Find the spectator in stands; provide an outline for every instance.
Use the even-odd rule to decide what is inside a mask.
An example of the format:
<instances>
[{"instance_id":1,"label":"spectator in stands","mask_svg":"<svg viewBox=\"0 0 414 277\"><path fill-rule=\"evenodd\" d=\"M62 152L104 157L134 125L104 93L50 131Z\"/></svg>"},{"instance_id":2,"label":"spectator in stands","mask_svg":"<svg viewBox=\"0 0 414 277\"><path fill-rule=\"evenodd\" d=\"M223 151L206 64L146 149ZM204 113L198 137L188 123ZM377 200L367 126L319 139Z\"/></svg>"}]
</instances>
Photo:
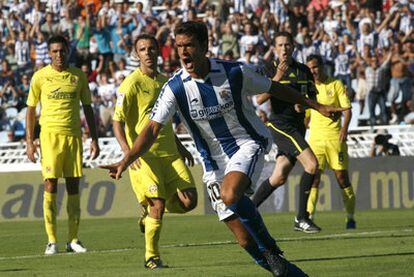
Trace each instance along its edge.
<instances>
[{"instance_id":1,"label":"spectator in stands","mask_svg":"<svg viewBox=\"0 0 414 277\"><path fill-rule=\"evenodd\" d=\"M17 103L16 107L19 112L25 107L26 107L27 98L29 93L30 87L30 80L28 75L27 74L23 74L21 78L21 82L20 83L17 87L17 95L18 95L17 99Z\"/></svg>"},{"instance_id":2,"label":"spectator in stands","mask_svg":"<svg viewBox=\"0 0 414 277\"><path fill-rule=\"evenodd\" d=\"M62 7L61 10L60 15L61 13L61 18L59 19L58 32L61 33L67 33L69 36L69 40L71 41L73 40L74 26L73 21L70 17L68 8L66 7Z\"/></svg>"},{"instance_id":3,"label":"spectator in stands","mask_svg":"<svg viewBox=\"0 0 414 277\"><path fill-rule=\"evenodd\" d=\"M75 38L77 41L77 46L76 44L78 54L83 60L87 60L89 56L89 46L90 42L89 41L91 36L90 23L90 16L88 12L85 19L83 16L78 16L78 20L75 24L74 26Z\"/></svg>"},{"instance_id":4,"label":"spectator in stands","mask_svg":"<svg viewBox=\"0 0 414 277\"><path fill-rule=\"evenodd\" d=\"M365 69L361 68L358 71L357 86L356 95L356 99L359 103L360 110L359 114L363 114L365 106L365 102L367 94L368 94L367 90L367 86L365 76Z\"/></svg>"},{"instance_id":5,"label":"spectator in stands","mask_svg":"<svg viewBox=\"0 0 414 277\"><path fill-rule=\"evenodd\" d=\"M399 148L398 145L393 144L388 141L392 138L392 136L388 134L386 135L382 134L378 134L374 139L370 152L370 157L385 156L399 156L400 154Z\"/></svg>"},{"instance_id":6,"label":"spectator in stands","mask_svg":"<svg viewBox=\"0 0 414 277\"><path fill-rule=\"evenodd\" d=\"M48 12L47 14L46 12L46 18L45 16L46 21L41 25L40 30L41 32L45 33L47 37L49 37L58 34L59 28L59 26L56 22L55 24L53 18L53 14L52 12Z\"/></svg>"},{"instance_id":7,"label":"spectator in stands","mask_svg":"<svg viewBox=\"0 0 414 277\"><path fill-rule=\"evenodd\" d=\"M7 60L3 60L1 63L0 80L0 87L2 87L7 83L5 82L9 82L14 79L14 74L10 67L9 63Z\"/></svg>"},{"instance_id":8,"label":"spectator in stands","mask_svg":"<svg viewBox=\"0 0 414 277\"><path fill-rule=\"evenodd\" d=\"M0 104L3 108L16 107L17 105L17 101L18 95L17 91L15 87L15 83L14 79L10 79L4 84L0 91Z\"/></svg>"},{"instance_id":9,"label":"spectator in stands","mask_svg":"<svg viewBox=\"0 0 414 277\"><path fill-rule=\"evenodd\" d=\"M390 52L388 56L384 62L380 65L377 57L375 56L371 58L370 62L370 66L367 67L365 71L367 87L368 95L368 100L370 116L370 123L373 127L376 123L376 116L375 109L378 104L380 108L380 119L381 124L387 124L388 120L386 108L386 75L389 68L392 53Z\"/></svg>"},{"instance_id":10,"label":"spectator in stands","mask_svg":"<svg viewBox=\"0 0 414 277\"><path fill-rule=\"evenodd\" d=\"M113 115L114 113L114 105L116 97L115 85L109 81L108 75L107 71L100 74L100 78L98 82L98 94L101 100L100 110L99 114L105 131L105 133L111 134L111 128L110 130Z\"/></svg>"},{"instance_id":11,"label":"spectator in stands","mask_svg":"<svg viewBox=\"0 0 414 277\"><path fill-rule=\"evenodd\" d=\"M397 41L392 48L391 71L390 89L388 94L388 98L391 103L391 118L390 123L399 123L403 118L408 111L407 107L407 103L411 98L411 89L412 83L408 69L408 58L409 52L405 53L402 50L402 44ZM397 105L397 101L400 103L399 108Z\"/></svg>"},{"instance_id":12,"label":"spectator in stands","mask_svg":"<svg viewBox=\"0 0 414 277\"><path fill-rule=\"evenodd\" d=\"M26 31L22 30L19 33L18 39L15 44L15 57L17 62L18 68L18 74L20 74L24 72L31 66L30 63L30 47L28 39L28 36L26 35Z\"/></svg>"},{"instance_id":13,"label":"spectator in stands","mask_svg":"<svg viewBox=\"0 0 414 277\"><path fill-rule=\"evenodd\" d=\"M132 72L139 64L131 48L133 39L144 32L156 35L162 48L163 71L171 75L180 65L171 32L179 21L196 20L207 22L209 30L210 48L209 56L233 60L240 58L238 40L244 54L241 60L256 63L261 66L263 61L273 54L273 43L275 31L291 31L298 44L294 56L299 61L304 62L310 54L321 54L324 58L329 75L337 75L349 86L349 81L354 84L359 75L359 70L370 66L372 56L382 62L389 49L398 47L399 55L395 55L391 64L392 83L386 78L382 80L386 92L390 86L388 98L393 103L392 108L391 123L401 121L409 110L406 105L395 100L396 91L404 91L404 103L409 100L414 83L403 80L412 78L414 72L413 31L414 27L413 14L414 6L400 1L386 1L384 5L375 6L373 1L341 1L311 1L306 9L303 1L292 1L272 0L267 3L255 0L239 1L230 4L225 1L219 1L214 6L205 1L163 1L110 1L89 0L85 1L61 0L46 1L40 0L30 1L2 1L0 13L0 61L7 60L9 69L5 73L0 72L0 88L9 77L14 77L17 85L23 73L29 74L49 63L49 59L44 52L44 41L50 33L61 33L70 41L69 64L78 66L87 62L90 72L106 70L114 60L126 59L127 69ZM111 66L110 78L114 78L117 71ZM104 55L104 64L100 67L99 53ZM350 65L340 74L338 69L344 64ZM26 33L24 40L18 39L22 30ZM47 33L42 40L40 32L42 28ZM405 68L402 74L397 72L401 66ZM22 56L26 65L22 69ZM152 4L160 6L152 9ZM337 71L333 73L335 64ZM390 74L385 72L384 78Z\"/></svg>"}]
</instances>

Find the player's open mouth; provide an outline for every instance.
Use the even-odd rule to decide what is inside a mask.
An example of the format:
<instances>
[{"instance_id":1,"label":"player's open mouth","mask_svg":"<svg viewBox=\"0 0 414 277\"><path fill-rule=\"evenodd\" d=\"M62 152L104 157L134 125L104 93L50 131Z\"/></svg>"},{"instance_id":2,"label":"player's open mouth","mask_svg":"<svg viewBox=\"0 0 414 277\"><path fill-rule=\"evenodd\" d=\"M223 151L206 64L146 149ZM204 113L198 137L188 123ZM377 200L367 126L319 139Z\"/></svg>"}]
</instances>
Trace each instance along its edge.
<instances>
[{"instance_id":1,"label":"player's open mouth","mask_svg":"<svg viewBox=\"0 0 414 277\"><path fill-rule=\"evenodd\" d=\"M182 61L185 68L187 69L191 69L193 66L193 62L191 58L184 58Z\"/></svg>"}]
</instances>

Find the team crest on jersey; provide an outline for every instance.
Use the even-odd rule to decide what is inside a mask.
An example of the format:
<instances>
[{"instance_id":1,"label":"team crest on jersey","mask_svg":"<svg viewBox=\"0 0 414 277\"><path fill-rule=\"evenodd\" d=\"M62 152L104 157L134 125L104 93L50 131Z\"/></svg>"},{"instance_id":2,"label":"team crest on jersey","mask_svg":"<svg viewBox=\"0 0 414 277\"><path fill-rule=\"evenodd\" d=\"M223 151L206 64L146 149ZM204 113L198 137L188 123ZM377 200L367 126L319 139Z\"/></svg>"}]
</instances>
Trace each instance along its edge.
<instances>
[{"instance_id":1,"label":"team crest on jersey","mask_svg":"<svg viewBox=\"0 0 414 277\"><path fill-rule=\"evenodd\" d=\"M76 85L78 81L78 77L76 76L71 76L70 78L70 82L72 85Z\"/></svg>"},{"instance_id":2,"label":"team crest on jersey","mask_svg":"<svg viewBox=\"0 0 414 277\"><path fill-rule=\"evenodd\" d=\"M156 193L158 190L158 186L155 184L151 185L150 185L148 189L148 191L152 194Z\"/></svg>"},{"instance_id":3,"label":"team crest on jersey","mask_svg":"<svg viewBox=\"0 0 414 277\"><path fill-rule=\"evenodd\" d=\"M230 101L231 99L231 91L229 90L221 90L219 93L220 97L225 101Z\"/></svg>"},{"instance_id":4,"label":"team crest on jersey","mask_svg":"<svg viewBox=\"0 0 414 277\"><path fill-rule=\"evenodd\" d=\"M327 95L331 97L332 95L333 97L333 90L331 89L327 91Z\"/></svg>"}]
</instances>

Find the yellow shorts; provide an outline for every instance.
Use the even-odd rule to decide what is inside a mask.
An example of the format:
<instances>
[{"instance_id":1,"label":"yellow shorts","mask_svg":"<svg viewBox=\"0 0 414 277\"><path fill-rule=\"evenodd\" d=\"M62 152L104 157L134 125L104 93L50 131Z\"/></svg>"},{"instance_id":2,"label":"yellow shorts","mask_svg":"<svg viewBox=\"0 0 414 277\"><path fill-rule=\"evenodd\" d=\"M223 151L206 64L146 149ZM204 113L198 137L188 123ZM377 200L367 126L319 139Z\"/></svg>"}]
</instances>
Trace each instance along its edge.
<instances>
[{"instance_id":1,"label":"yellow shorts","mask_svg":"<svg viewBox=\"0 0 414 277\"><path fill-rule=\"evenodd\" d=\"M152 158L145 159L140 158L141 166L138 170L129 170L132 186L139 202L142 204L146 204L146 198L161 198L167 200L174 196L178 192L186 189L195 187L195 182L188 168L180 158L173 156L174 157Z\"/></svg>"},{"instance_id":2,"label":"yellow shorts","mask_svg":"<svg viewBox=\"0 0 414 277\"><path fill-rule=\"evenodd\" d=\"M82 141L80 136L72 136L49 132L40 132L40 146L41 156L42 174L44 179L48 179L64 177L82 177Z\"/></svg>"},{"instance_id":3,"label":"yellow shorts","mask_svg":"<svg viewBox=\"0 0 414 277\"><path fill-rule=\"evenodd\" d=\"M145 196L144 196L139 188L139 169L137 170L129 168L129 175L132 188L136 196L139 203L144 204L146 201Z\"/></svg>"},{"instance_id":4,"label":"yellow shorts","mask_svg":"<svg viewBox=\"0 0 414 277\"><path fill-rule=\"evenodd\" d=\"M312 150L317 158L319 164L319 168L322 172L326 167L327 163L331 169L336 170L346 170L348 167L348 159L347 146L346 142L342 142L342 143L335 139L336 140L310 140L309 144Z\"/></svg>"}]
</instances>

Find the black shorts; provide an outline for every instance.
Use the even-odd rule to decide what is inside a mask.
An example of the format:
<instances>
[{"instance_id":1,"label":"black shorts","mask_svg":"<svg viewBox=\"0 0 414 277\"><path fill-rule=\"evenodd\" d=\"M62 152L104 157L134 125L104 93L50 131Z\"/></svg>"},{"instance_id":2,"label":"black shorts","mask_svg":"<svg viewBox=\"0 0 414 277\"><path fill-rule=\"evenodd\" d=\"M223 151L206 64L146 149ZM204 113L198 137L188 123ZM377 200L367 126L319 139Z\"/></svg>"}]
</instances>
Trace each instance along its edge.
<instances>
[{"instance_id":1,"label":"black shorts","mask_svg":"<svg viewBox=\"0 0 414 277\"><path fill-rule=\"evenodd\" d=\"M283 155L287 157L292 164L296 164L296 157L304 150L309 147L309 146L305 139L305 128L297 128L293 126L281 126L272 122L268 122L267 125L273 137L273 139L278 148L278 152L276 157Z\"/></svg>"}]
</instances>

